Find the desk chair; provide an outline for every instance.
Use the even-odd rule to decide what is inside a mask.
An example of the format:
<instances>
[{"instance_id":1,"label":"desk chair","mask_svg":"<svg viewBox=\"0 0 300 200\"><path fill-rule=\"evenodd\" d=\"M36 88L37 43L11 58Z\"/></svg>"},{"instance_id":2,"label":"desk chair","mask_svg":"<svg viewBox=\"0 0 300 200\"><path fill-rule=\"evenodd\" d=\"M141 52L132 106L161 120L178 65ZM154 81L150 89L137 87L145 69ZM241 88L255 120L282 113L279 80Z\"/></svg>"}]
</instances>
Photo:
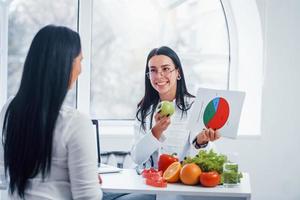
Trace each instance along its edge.
<instances>
[{"instance_id":1,"label":"desk chair","mask_svg":"<svg viewBox=\"0 0 300 200\"><path fill-rule=\"evenodd\" d=\"M100 167L101 161L100 145L99 132L99 127L98 120L92 120L93 125L95 125L96 129L95 133L96 133L97 150L98 160L98 167Z\"/></svg>"},{"instance_id":2,"label":"desk chair","mask_svg":"<svg viewBox=\"0 0 300 200\"><path fill-rule=\"evenodd\" d=\"M96 128L95 134L96 132L97 145L98 163L98 167L100 166L101 162L101 156L105 156L109 159L110 156L115 156L117 160L117 166L115 167L122 168L124 167L124 161L126 156L130 154L130 152L124 151L117 151L101 152L100 144L99 131L99 124L98 120L94 119L92 119L93 126L94 124Z\"/></svg>"},{"instance_id":3,"label":"desk chair","mask_svg":"<svg viewBox=\"0 0 300 200\"><path fill-rule=\"evenodd\" d=\"M130 152L124 151L111 151L110 153L109 151L109 156L113 155L114 156L116 157L117 163L117 167L120 168L124 168L124 162L127 155L130 155Z\"/></svg>"}]
</instances>

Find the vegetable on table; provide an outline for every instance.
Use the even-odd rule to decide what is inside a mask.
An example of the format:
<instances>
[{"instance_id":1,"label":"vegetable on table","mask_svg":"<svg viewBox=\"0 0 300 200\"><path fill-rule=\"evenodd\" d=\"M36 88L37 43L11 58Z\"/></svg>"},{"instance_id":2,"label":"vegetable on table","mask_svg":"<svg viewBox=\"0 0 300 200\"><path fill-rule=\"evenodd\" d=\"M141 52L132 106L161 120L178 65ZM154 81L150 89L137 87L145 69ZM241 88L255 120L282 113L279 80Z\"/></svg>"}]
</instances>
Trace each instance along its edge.
<instances>
[{"instance_id":1,"label":"vegetable on table","mask_svg":"<svg viewBox=\"0 0 300 200\"><path fill-rule=\"evenodd\" d=\"M209 187L214 187L220 184L221 180L221 177L218 172L214 171L210 171L212 172L205 172L201 173L200 178L200 182L202 186Z\"/></svg>"},{"instance_id":2,"label":"vegetable on table","mask_svg":"<svg viewBox=\"0 0 300 200\"><path fill-rule=\"evenodd\" d=\"M190 163L194 163L198 165L201 168L202 172L210 172L214 171L219 172L217 173L221 175L221 179L220 184L223 184L224 179L223 168L224 163L229 162L230 162L227 157L226 155L220 154L217 153L212 150L207 151L205 150L200 150L196 156L194 157L187 157L182 161L183 166L186 164ZM242 173L238 172L236 168L236 170L238 175L238 182L240 182L240 180L242 177ZM229 175L225 173L225 176L234 176L233 172Z\"/></svg>"},{"instance_id":3,"label":"vegetable on table","mask_svg":"<svg viewBox=\"0 0 300 200\"><path fill-rule=\"evenodd\" d=\"M165 180L161 177L159 178L147 178L146 180L146 184L154 187L167 187L167 181Z\"/></svg>"},{"instance_id":4,"label":"vegetable on table","mask_svg":"<svg viewBox=\"0 0 300 200\"><path fill-rule=\"evenodd\" d=\"M178 156L177 158L176 154L171 154L173 155L167 154L161 154L158 161L158 170L163 172L163 174L165 170L173 163L178 161Z\"/></svg>"}]
</instances>

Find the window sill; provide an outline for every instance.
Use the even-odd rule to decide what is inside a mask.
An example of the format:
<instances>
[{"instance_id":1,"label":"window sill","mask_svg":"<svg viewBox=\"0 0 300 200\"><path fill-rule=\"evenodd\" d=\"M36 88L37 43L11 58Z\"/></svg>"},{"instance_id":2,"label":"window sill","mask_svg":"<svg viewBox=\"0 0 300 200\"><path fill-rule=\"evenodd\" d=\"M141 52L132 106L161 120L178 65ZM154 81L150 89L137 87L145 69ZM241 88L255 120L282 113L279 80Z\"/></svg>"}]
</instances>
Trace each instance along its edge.
<instances>
[{"instance_id":1,"label":"window sill","mask_svg":"<svg viewBox=\"0 0 300 200\"><path fill-rule=\"evenodd\" d=\"M100 124L100 133L101 151L130 151L132 145L134 140L134 134L133 121L127 122L122 124L115 122L105 122L105 123L101 121ZM254 134L244 134L238 135L237 139L240 140L257 140L261 139L261 135L256 133L256 134L252 133Z\"/></svg>"}]
</instances>

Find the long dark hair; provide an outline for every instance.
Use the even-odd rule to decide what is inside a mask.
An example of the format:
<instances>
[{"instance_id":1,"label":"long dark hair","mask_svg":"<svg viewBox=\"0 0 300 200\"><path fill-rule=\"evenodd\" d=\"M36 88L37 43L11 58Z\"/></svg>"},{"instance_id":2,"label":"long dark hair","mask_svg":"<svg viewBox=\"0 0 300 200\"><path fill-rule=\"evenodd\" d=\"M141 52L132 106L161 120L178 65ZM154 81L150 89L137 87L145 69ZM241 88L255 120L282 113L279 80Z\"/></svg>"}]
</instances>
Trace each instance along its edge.
<instances>
[{"instance_id":1,"label":"long dark hair","mask_svg":"<svg viewBox=\"0 0 300 200\"><path fill-rule=\"evenodd\" d=\"M163 55L167 56L172 60L174 64L176 69L178 69L181 79L177 80L176 97L176 104L179 109L182 110L182 116L190 107L185 100L185 97L195 97L189 93L187 89L180 59L179 58L175 51L170 48L166 46L158 47L151 50L147 57L146 63L145 74L145 91L144 96L138 104L138 109L136 114L136 118L140 121L143 129L146 130L145 122L145 118L151 113L150 126L151 128L152 124L152 118L155 108L159 101L159 95L157 91L153 88L147 74L149 72L149 68L148 64L150 59L154 56L159 55ZM152 110L149 109L152 105Z\"/></svg>"},{"instance_id":2,"label":"long dark hair","mask_svg":"<svg viewBox=\"0 0 300 200\"><path fill-rule=\"evenodd\" d=\"M40 30L35 36L32 42L25 61L21 83L18 92L9 105L4 118L2 142L4 146L4 158L5 174L9 174L10 181L9 186L10 193L12 194L16 191L20 197L24 197L25 191L29 186L28 179L33 178L41 173L43 180L50 172L51 166L53 133L58 115L67 92L70 83L72 66L74 59L80 54L81 50L80 37L76 32L68 28L59 26L48 25Z\"/></svg>"}]
</instances>

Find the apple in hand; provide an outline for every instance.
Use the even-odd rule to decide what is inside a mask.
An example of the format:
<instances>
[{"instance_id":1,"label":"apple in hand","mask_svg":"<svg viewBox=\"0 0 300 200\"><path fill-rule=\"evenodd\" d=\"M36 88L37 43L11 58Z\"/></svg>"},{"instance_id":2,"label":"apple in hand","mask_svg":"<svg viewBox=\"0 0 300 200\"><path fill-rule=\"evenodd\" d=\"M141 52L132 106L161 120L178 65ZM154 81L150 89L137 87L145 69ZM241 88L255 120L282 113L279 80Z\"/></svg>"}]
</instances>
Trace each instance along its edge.
<instances>
[{"instance_id":1,"label":"apple in hand","mask_svg":"<svg viewBox=\"0 0 300 200\"><path fill-rule=\"evenodd\" d=\"M171 116L173 113L174 115L175 109L173 102L166 101L162 101L158 104L157 108L157 112L158 112L163 116Z\"/></svg>"}]
</instances>

